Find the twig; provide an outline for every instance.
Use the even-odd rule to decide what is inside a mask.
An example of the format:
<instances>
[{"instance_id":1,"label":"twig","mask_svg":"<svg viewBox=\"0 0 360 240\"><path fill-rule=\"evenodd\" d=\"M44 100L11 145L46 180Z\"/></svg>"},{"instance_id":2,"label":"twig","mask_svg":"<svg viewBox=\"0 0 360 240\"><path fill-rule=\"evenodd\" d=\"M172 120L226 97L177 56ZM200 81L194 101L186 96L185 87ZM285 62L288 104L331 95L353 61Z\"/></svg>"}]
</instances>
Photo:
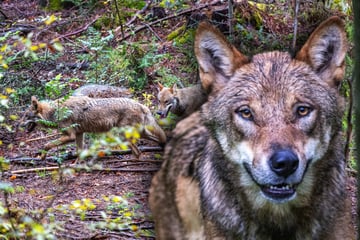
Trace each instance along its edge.
<instances>
[{"instance_id":1,"label":"twig","mask_svg":"<svg viewBox=\"0 0 360 240\"><path fill-rule=\"evenodd\" d=\"M58 170L59 168L59 166L56 166L52 167L46 167L36 168L26 169L22 169L18 170L10 171L10 174L13 175L19 174L26 173L34 172L43 171Z\"/></svg>"},{"instance_id":2,"label":"twig","mask_svg":"<svg viewBox=\"0 0 360 240\"><path fill-rule=\"evenodd\" d=\"M0 9L0 14L3 15L4 19L8 19L7 15L3 12L1 8Z\"/></svg>"},{"instance_id":3,"label":"twig","mask_svg":"<svg viewBox=\"0 0 360 240\"><path fill-rule=\"evenodd\" d=\"M153 147L141 146L137 148L142 152L159 152L163 151L163 148L161 147L157 147L159 146ZM111 151L111 154L114 155L122 155L132 153L131 149L127 149L129 150L117 150Z\"/></svg>"},{"instance_id":4,"label":"twig","mask_svg":"<svg viewBox=\"0 0 360 240\"><path fill-rule=\"evenodd\" d=\"M25 141L25 143L32 142L32 141L36 141L50 138L56 136L60 135L59 133L55 133L55 134L48 135L41 137L29 139Z\"/></svg>"},{"instance_id":5,"label":"twig","mask_svg":"<svg viewBox=\"0 0 360 240\"><path fill-rule=\"evenodd\" d=\"M10 162L22 162L39 161L43 162L44 161L39 158L23 157L25 158L9 158ZM141 146L137 148L142 152L159 152L163 151L163 148L161 147L153 147ZM106 156L117 155L121 155L130 154L133 152L129 149L127 150L117 150L111 151L111 154ZM68 154L66 154L59 157L63 160L68 160L76 158L78 156L71 154L71 152ZM49 161L54 161L60 158L58 157L47 157L46 160Z\"/></svg>"},{"instance_id":6,"label":"twig","mask_svg":"<svg viewBox=\"0 0 360 240\"><path fill-rule=\"evenodd\" d=\"M203 9L204 8L218 4L218 3L222 1L218 0L216 0L204 5L194 8L189 9L178 13L174 13L174 14L161 19L159 19L153 22L151 22L146 25L141 26L132 31L131 32L120 39L119 40L120 42L125 40L131 36L148 27L149 26L156 24L169 19L176 18L191 12ZM118 36L117 32L119 31L119 27L114 30L116 36L117 34Z\"/></svg>"},{"instance_id":7,"label":"twig","mask_svg":"<svg viewBox=\"0 0 360 240\"><path fill-rule=\"evenodd\" d=\"M163 42L163 40L152 28L152 27L145 23L145 26L149 27L148 28L155 36L160 42Z\"/></svg>"},{"instance_id":8,"label":"twig","mask_svg":"<svg viewBox=\"0 0 360 240\"><path fill-rule=\"evenodd\" d=\"M139 15L143 14L150 5L152 2L152 0L148 1L144 7L139 11L136 13L135 14L125 25L128 26L134 22Z\"/></svg>"},{"instance_id":9,"label":"twig","mask_svg":"<svg viewBox=\"0 0 360 240\"><path fill-rule=\"evenodd\" d=\"M59 39L66 38L70 36L76 35L82 32L87 30L93 23L95 23L100 16L99 15L97 16L89 23L83 27L73 32L68 33L64 35L62 35L56 38Z\"/></svg>"},{"instance_id":10,"label":"twig","mask_svg":"<svg viewBox=\"0 0 360 240\"><path fill-rule=\"evenodd\" d=\"M154 172L159 170L159 168L136 168L132 169L126 168L122 167L124 168L109 168L99 169L95 168L90 170L92 171L96 171L113 172ZM57 170L61 167L57 166L53 166L55 167L44 167L27 169L23 169L11 171L8 173L11 175L15 175L19 174L35 172L42 171L48 171ZM76 165L72 164L66 167L72 167L77 170L83 170L86 168L80 167L76 167Z\"/></svg>"},{"instance_id":11,"label":"twig","mask_svg":"<svg viewBox=\"0 0 360 240\"><path fill-rule=\"evenodd\" d=\"M294 31L293 38L292 51L295 52L297 36L298 22L298 14L300 2L302 0L295 0L295 7L294 11L295 9L294 24Z\"/></svg>"},{"instance_id":12,"label":"twig","mask_svg":"<svg viewBox=\"0 0 360 240\"><path fill-rule=\"evenodd\" d=\"M352 83L354 79L354 73L351 78L352 79L346 79L349 85L349 104L347 113L347 117L346 119L348 127L347 128L346 135L345 148L344 146L345 156L345 160L348 164L350 160L350 144L352 136L352 132L353 126L352 122L353 100L353 87Z\"/></svg>"},{"instance_id":13,"label":"twig","mask_svg":"<svg viewBox=\"0 0 360 240\"><path fill-rule=\"evenodd\" d=\"M232 24L233 14L233 0L228 0L228 17L229 33L229 38L232 43L233 41L233 28Z\"/></svg>"}]
</instances>

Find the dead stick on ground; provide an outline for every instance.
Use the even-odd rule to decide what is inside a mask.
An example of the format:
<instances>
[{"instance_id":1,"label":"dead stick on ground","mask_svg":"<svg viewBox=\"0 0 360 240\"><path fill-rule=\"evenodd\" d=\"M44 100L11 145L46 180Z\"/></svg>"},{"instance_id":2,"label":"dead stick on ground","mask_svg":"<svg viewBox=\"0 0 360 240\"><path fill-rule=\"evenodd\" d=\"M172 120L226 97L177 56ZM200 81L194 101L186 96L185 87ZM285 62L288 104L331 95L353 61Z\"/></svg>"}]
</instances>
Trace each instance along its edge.
<instances>
[{"instance_id":1,"label":"dead stick on ground","mask_svg":"<svg viewBox=\"0 0 360 240\"><path fill-rule=\"evenodd\" d=\"M207 4L200 6L196 8L192 8L187 10L185 10L179 13L176 13L172 15L166 17L144 25L137 28L132 31L131 32L131 33L126 35L119 40L119 42L121 42L132 36L138 32L150 26L161 22L167 20L181 16L185 14L190 13L194 11L200 10L207 7L218 4L221 1L214 1ZM117 34L118 36L119 27L114 30L116 36Z\"/></svg>"},{"instance_id":2,"label":"dead stick on ground","mask_svg":"<svg viewBox=\"0 0 360 240\"><path fill-rule=\"evenodd\" d=\"M74 35L76 35L82 32L87 30L93 23L95 23L100 16L96 16L92 21L83 27L73 32L68 33L64 35L57 37L57 39L67 38L68 37Z\"/></svg>"},{"instance_id":3,"label":"dead stick on ground","mask_svg":"<svg viewBox=\"0 0 360 240\"><path fill-rule=\"evenodd\" d=\"M145 12L152 2L152 0L151 0L146 3L146 4L141 10L134 14L134 16L124 25L128 26L134 22L138 16L139 16Z\"/></svg>"},{"instance_id":4,"label":"dead stick on ground","mask_svg":"<svg viewBox=\"0 0 360 240\"><path fill-rule=\"evenodd\" d=\"M126 168L122 167L124 168L113 168L95 169L91 169L91 171L96 171L115 172L150 172L157 171L160 169L156 168L136 168L132 169L130 168ZM55 167L43 167L39 168L23 169L18 170L10 171L10 175L15 175L19 174L36 172L43 171L50 171L57 170L60 168L57 166L53 166ZM72 167L77 170L82 170L85 168L80 167L76 167L76 165L72 164L66 167Z\"/></svg>"},{"instance_id":5,"label":"dead stick on ground","mask_svg":"<svg viewBox=\"0 0 360 240\"><path fill-rule=\"evenodd\" d=\"M23 158L9 158L10 162L20 162L39 161L43 161L38 158L25 157ZM160 147L152 147L140 146L139 149L142 152L162 152L164 148ZM105 157L113 155L120 155L131 154L132 152L130 149L128 150L117 150L111 151L111 154L106 156ZM68 160L76 158L76 155L69 154L65 154L67 155L61 156L62 160ZM54 160L54 157L49 157L45 159L50 161Z\"/></svg>"},{"instance_id":6,"label":"dead stick on ground","mask_svg":"<svg viewBox=\"0 0 360 240\"><path fill-rule=\"evenodd\" d=\"M42 137L34 138L26 140L25 143L32 142L32 141L36 141L50 138L56 136L60 135L60 133L54 133L56 134L49 135Z\"/></svg>"},{"instance_id":7,"label":"dead stick on ground","mask_svg":"<svg viewBox=\"0 0 360 240\"><path fill-rule=\"evenodd\" d=\"M55 167L43 167L39 168L23 169L11 171L10 172L11 175L26 173L34 172L43 171L58 170L60 168L57 166L53 166Z\"/></svg>"}]
</instances>

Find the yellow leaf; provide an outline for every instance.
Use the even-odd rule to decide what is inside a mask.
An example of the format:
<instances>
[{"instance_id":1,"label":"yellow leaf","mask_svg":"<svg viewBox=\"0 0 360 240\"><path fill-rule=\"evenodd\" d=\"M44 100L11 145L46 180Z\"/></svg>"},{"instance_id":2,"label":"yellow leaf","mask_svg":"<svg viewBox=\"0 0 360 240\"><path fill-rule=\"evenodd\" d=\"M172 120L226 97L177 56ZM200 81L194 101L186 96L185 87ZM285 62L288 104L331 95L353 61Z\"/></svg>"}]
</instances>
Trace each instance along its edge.
<instances>
[{"instance_id":1,"label":"yellow leaf","mask_svg":"<svg viewBox=\"0 0 360 240\"><path fill-rule=\"evenodd\" d=\"M133 214L130 212L125 212L124 215L126 217L131 217Z\"/></svg>"},{"instance_id":2,"label":"yellow leaf","mask_svg":"<svg viewBox=\"0 0 360 240\"><path fill-rule=\"evenodd\" d=\"M54 42L52 45L52 47L58 51L63 51L64 47L62 46L60 42Z\"/></svg>"},{"instance_id":3,"label":"yellow leaf","mask_svg":"<svg viewBox=\"0 0 360 240\"><path fill-rule=\"evenodd\" d=\"M7 88L5 89L8 94L10 94L16 92L14 89L10 88Z\"/></svg>"},{"instance_id":4,"label":"yellow leaf","mask_svg":"<svg viewBox=\"0 0 360 240\"><path fill-rule=\"evenodd\" d=\"M7 64L5 63L3 63L2 66L3 68L8 69L9 68Z\"/></svg>"},{"instance_id":5,"label":"yellow leaf","mask_svg":"<svg viewBox=\"0 0 360 240\"><path fill-rule=\"evenodd\" d=\"M136 231L138 230L138 226L134 225L130 225L130 229L135 232Z\"/></svg>"},{"instance_id":6,"label":"yellow leaf","mask_svg":"<svg viewBox=\"0 0 360 240\"><path fill-rule=\"evenodd\" d=\"M118 196L114 196L112 199L113 202L116 203L121 202L123 200L122 197Z\"/></svg>"},{"instance_id":7,"label":"yellow leaf","mask_svg":"<svg viewBox=\"0 0 360 240\"><path fill-rule=\"evenodd\" d=\"M36 45L32 45L30 48L31 51L36 51L40 48Z\"/></svg>"},{"instance_id":8,"label":"yellow leaf","mask_svg":"<svg viewBox=\"0 0 360 240\"><path fill-rule=\"evenodd\" d=\"M0 47L0 52L5 52L7 48L7 44L4 45Z\"/></svg>"},{"instance_id":9,"label":"yellow leaf","mask_svg":"<svg viewBox=\"0 0 360 240\"><path fill-rule=\"evenodd\" d=\"M44 43L39 43L38 47L39 45L39 48L44 48L48 45Z\"/></svg>"},{"instance_id":10,"label":"yellow leaf","mask_svg":"<svg viewBox=\"0 0 360 240\"><path fill-rule=\"evenodd\" d=\"M35 233L40 234L44 234L45 232L44 226L40 224L33 224L32 227L32 232Z\"/></svg>"},{"instance_id":11,"label":"yellow leaf","mask_svg":"<svg viewBox=\"0 0 360 240\"><path fill-rule=\"evenodd\" d=\"M18 118L19 117L15 115L11 115L9 116L11 120L17 120Z\"/></svg>"},{"instance_id":12,"label":"yellow leaf","mask_svg":"<svg viewBox=\"0 0 360 240\"><path fill-rule=\"evenodd\" d=\"M56 16L52 15L50 17L46 18L45 23L46 25L50 25L52 23L57 19Z\"/></svg>"}]
</instances>

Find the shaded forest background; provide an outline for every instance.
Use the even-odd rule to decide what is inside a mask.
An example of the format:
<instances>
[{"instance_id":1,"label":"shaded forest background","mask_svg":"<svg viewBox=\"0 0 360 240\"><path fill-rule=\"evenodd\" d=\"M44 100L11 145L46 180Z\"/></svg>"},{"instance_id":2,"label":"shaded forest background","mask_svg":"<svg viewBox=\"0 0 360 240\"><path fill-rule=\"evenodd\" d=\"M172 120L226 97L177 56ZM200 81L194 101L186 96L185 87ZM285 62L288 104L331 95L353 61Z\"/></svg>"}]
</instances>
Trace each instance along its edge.
<instances>
[{"instance_id":1,"label":"shaded forest background","mask_svg":"<svg viewBox=\"0 0 360 240\"><path fill-rule=\"evenodd\" d=\"M155 115L157 107L157 82L167 86L177 85L183 87L198 83L197 66L193 51L194 32L199 22L206 20L217 26L241 52L251 55L268 50L278 50L296 52L319 23L334 14L345 20L350 49L346 58L347 72L340 91L346 97L347 113L343 118L345 151L349 175L355 177L357 173L354 157L352 99L352 72L354 63L353 48L353 21L351 0L299 1L272 0L244 1L176 1L172 0L154 1L114 0L98 1L62 0L2 0L0 4L0 168L1 172L0 187L0 235L7 239L154 239L153 223L147 204L148 189L152 175L160 167L162 151L158 150L145 152L145 160L134 163L130 152L121 150L116 154L101 156L95 151L96 163L73 168L72 164L74 147L58 148L46 162L39 161L39 152L44 144L56 135L56 131L40 129L29 135L18 126L23 112L30 103L30 96L35 95L41 99L54 99L71 95L72 91L85 84L94 83L126 87L133 91L134 98L149 107ZM353 198L354 220L356 214L355 181L352 177L347 187ZM87 140L90 145L97 136L89 134ZM173 116L169 116L170 125L163 127L170 131ZM110 145L105 135L104 145ZM146 148L149 142L139 142Z\"/></svg>"}]
</instances>

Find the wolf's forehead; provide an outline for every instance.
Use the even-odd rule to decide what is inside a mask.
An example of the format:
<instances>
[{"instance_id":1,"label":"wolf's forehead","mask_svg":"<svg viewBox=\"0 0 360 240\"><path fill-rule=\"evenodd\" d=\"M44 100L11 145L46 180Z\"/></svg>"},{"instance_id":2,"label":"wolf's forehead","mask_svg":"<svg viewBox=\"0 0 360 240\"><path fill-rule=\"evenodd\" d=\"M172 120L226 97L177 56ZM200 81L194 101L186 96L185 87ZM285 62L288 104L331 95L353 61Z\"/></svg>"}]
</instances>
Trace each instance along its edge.
<instances>
[{"instance_id":1,"label":"wolf's forehead","mask_svg":"<svg viewBox=\"0 0 360 240\"><path fill-rule=\"evenodd\" d=\"M279 92L299 92L299 90L304 90L304 91L316 88L324 88L324 84L320 80L313 70L308 65L303 62L295 60L287 53L279 52L270 52L266 53L255 55L250 63L240 67L235 73L229 82L229 87L235 90L244 89L242 90L248 89L249 90L254 89L258 92L270 93Z\"/></svg>"}]
</instances>

